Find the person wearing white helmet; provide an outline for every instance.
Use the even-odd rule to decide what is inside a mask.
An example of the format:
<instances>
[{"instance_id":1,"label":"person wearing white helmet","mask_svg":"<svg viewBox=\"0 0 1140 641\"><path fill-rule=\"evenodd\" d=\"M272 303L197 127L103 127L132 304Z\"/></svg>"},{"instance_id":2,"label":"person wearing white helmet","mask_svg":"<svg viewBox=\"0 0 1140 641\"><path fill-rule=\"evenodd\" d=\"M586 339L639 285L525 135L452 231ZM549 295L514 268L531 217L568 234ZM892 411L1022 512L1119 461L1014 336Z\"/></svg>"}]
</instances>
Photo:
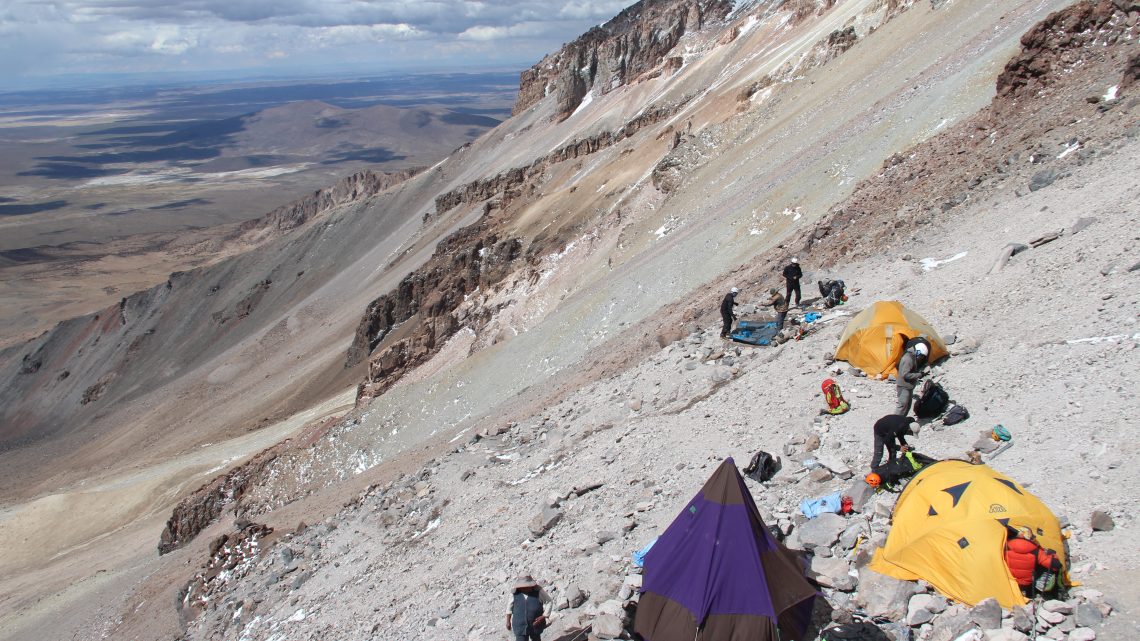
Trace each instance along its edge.
<instances>
[{"instance_id":1,"label":"person wearing white helmet","mask_svg":"<svg viewBox=\"0 0 1140 641\"><path fill-rule=\"evenodd\" d=\"M922 375L922 370L926 363L929 355L929 348L924 340L915 340L905 349L898 365L896 378L898 399L895 412L896 415L905 416L910 412L914 389Z\"/></svg>"},{"instance_id":2,"label":"person wearing white helmet","mask_svg":"<svg viewBox=\"0 0 1140 641\"><path fill-rule=\"evenodd\" d=\"M803 275L802 271L799 264L798 258L793 256L790 260L789 264L785 266L782 273L786 281L786 291L784 297L790 307L792 304L792 294L795 293L795 306L801 305L801 294L800 281Z\"/></svg>"},{"instance_id":3,"label":"person wearing white helmet","mask_svg":"<svg viewBox=\"0 0 1140 641\"><path fill-rule=\"evenodd\" d=\"M740 290L736 287L732 287L730 291L722 300L720 308L723 323L720 338L728 338L732 326L732 322L737 318L733 308L738 304L735 299Z\"/></svg>"}]
</instances>

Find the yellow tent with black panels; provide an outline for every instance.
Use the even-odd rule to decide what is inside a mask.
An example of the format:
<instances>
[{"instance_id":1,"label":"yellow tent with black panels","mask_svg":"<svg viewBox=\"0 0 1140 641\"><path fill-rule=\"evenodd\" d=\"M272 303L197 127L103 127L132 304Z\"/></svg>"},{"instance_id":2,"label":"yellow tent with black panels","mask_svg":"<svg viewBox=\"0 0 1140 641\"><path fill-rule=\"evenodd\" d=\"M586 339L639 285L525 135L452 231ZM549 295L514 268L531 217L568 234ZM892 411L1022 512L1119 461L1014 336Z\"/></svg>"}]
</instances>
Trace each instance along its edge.
<instances>
[{"instance_id":1,"label":"yellow tent with black panels","mask_svg":"<svg viewBox=\"0 0 1140 641\"><path fill-rule=\"evenodd\" d=\"M1005 562L1004 551L1008 526L1029 526L1041 547L1056 551L1064 569L1069 567L1059 520L1042 502L1015 481L985 465L973 465L962 461L950 460L932 464L918 473L903 491L894 508L892 527L884 547L877 551L869 567L878 572L902 580L924 579L946 596L971 606L993 596L1005 609L1027 603Z\"/></svg>"},{"instance_id":2,"label":"yellow tent with black panels","mask_svg":"<svg viewBox=\"0 0 1140 641\"><path fill-rule=\"evenodd\" d=\"M930 341L930 353L927 360L932 363L948 355L945 343L931 325L921 316L896 301L878 301L855 316L848 324L838 343L834 359L845 361L862 370L869 376L883 378L897 373L897 366L907 340L922 337Z\"/></svg>"}]
</instances>

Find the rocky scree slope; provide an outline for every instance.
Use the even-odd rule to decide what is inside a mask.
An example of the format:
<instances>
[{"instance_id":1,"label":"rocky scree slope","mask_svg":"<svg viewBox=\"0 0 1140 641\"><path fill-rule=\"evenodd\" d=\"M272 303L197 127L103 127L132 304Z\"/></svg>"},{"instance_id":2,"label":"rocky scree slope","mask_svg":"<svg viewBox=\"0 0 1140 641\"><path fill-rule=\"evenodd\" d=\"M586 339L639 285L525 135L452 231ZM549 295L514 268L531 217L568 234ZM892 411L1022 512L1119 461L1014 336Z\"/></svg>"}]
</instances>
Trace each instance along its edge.
<instances>
[{"instance_id":1,"label":"rocky scree slope","mask_svg":"<svg viewBox=\"0 0 1140 641\"><path fill-rule=\"evenodd\" d=\"M523 552L478 551L465 560L456 560L460 568L464 563L478 563L479 567L488 568L469 587L458 591L467 594L498 590L515 569L544 565L552 555L552 548L564 551L554 557L571 560L577 554L592 559L592 579L555 569L546 575L557 586L555 593L570 603L579 601L579 595L593 594L594 582L602 582L600 600L616 594L622 602L633 594L619 585L627 585L622 577L628 567L595 555L599 546L602 550L606 544L630 536L627 532L636 532L636 526L627 530L630 521L636 522L638 509L652 503L654 488L662 478L673 476L674 470L639 470L635 476L645 479L642 485L620 482L617 487L645 487L645 500L626 512L614 507L613 518L617 519L609 530L599 525L596 533L589 532L593 526L574 527L569 534L576 542L546 543L546 526L559 533L559 519L578 517L589 519L596 509L573 510L575 502L588 495L592 482L579 481L576 486L574 479L597 478L590 474L577 475L583 462L592 458L582 448L570 447L562 456L538 454L552 443L560 443L560 429L581 430L583 440L613 429L617 425L630 424L617 441L599 436L598 446L605 450L597 454L602 465L621 461L646 461L645 455L626 455L620 443L637 443L638 437L661 440L660 432L651 437L647 428L628 423L638 416L648 416L646 406L661 414L683 416L685 420L677 428L691 430L694 424L707 424L710 431L697 436L708 438L724 427L726 420L734 425L737 447L745 447L739 455L747 454L751 438L772 439L763 429L763 435L757 435L755 421L749 421L749 416L726 416L725 407L755 405L755 398L763 398L766 412L755 411L754 420L764 422L762 416L783 415L804 417L802 405L812 404L812 398L796 391L796 398L782 399L785 390L783 382L767 395L757 392L757 386L763 387L767 374L758 380L747 372L749 360L757 357L775 363L796 353L787 351L800 347L792 345L765 355L763 351L725 350L707 333L694 334L693 339L682 348L676 346L663 351L662 362L669 362L676 353L683 372L703 372L701 363L717 364L708 374L708 378L665 388L665 381L676 377L672 365L661 371L659 381L650 387L640 386L643 392L621 392L622 389L633 389L628 383L617 383L607 403L596 403L597 388L583 390L577 395L562 399L562 404L555 406L557 399L551 399L551 408L517 423L502 433L502 426L482 432L490 440L475 439L454 453L426 466L423 472L386 487L372 488L356 503L313 533L297 533L299 544L311 558L298 564L283 560L282 570L271 569L277 566L272 554L253 559L245 570L267 578L267 586L276 585L274 578L278 571L290 574L292 563L297 569L321 568L328 573L325 582L311 592L302 589L314 575L303 573L297 576L305 577L277 590L302 599L283 607L282 601L260 597L257 587L249 588L250 598L236 599L247 587L189 586L189 593L201 598L208 611L214 602L221 614L207 616L200 630L221 635L228 622L245 622L243 634L254 632L256 635L295 626L296 630L313 630L344 632L351 629L347 623L336 624L333 620L353 620L358 626L370 625L369 630L397 630L410 635L440 636L440 638L477 638L493 628L470 623L469 631L456 628L454 622L473 620L465 614L466 608L486 608L487 606L462 599L455 602L442 602L438 616L424 629L422 620L409 617L410 602L391 597L385 601L368 600L376 604L373 616L366 611L344 612L335 602L317 596L330 588L350 592L360 590L385 592L383 584L368 580L385 564L407 557L409 548L425 544L427 550L454 549L454 543L440 543L443 547L432 547L432 531L441 528L454 496L432 498L440 484L455 488L479 479L481 473L489 473L498 478L498 468L505 464L510 471L514 461L533 461L510 479L486 487L489 494L479 493L476 501L464 510L455 506L451 510L470 514L462 528L463 536L469 535L471 528L484 527L487 512L482 510L488 497L497 497L503 488L520 481L522 495L537 503L533 509L539 514L529 535L523 534ZM936 326L968 327L979 335L997 312L986 301L1024 290L1027 284L1046 274L1051 286L1042 290L1041 287L1029 287L1040 300L1018 304L1029 310L1057 306L1066 309L1064 294L1071 286L1056 280L1060 267L1079 263L1091 246L1097 246L1111 236L1113 228L1129 228L1134 222L1114 218L1099 223L1095 239L1082 229L1088 229L1091 222L1077 222L1077 212L1052 212L1047 204L1036 216L1028 211L1037 211L1041 202L1051 202L1050 197L1067 184L1066 173L1077 173L1079 181L1075 189L1083 189L1091 173L1081 165L1095 163L1093 172L1112 174L1133 166L1118 156L1119 149L1135 149L1129 141L1135 138L1134 117L1129 116L1135 106L1134 100L1118 91L1126 75L1131 73L1131 58L1127 55L1136 35L1131 31L1135 25L1135 15L1118 10L1107 2L1094 5L1086 3L1052 18L1026 37L1029 42L1040 41L1041 35L1055 32L1057 24L1077 24L1090 28L1082 31L1090 34L1081 44L1067 50L1070 63L1085 68L1089 74L1066 74L1066 68L1059 65L1053 74L1040 75L1041 86L1022 99L1017 109L1004 104L1001 96L995 100L994 109L1002 109L1004 128L987 139L991 144L970 146L977 122L971 121L905 154L907 159L936 159L936 157L953 157L959 149L976 147L974 156L982 164L969 167L985 167L986 163L1004 159L1019 144L1023 152L1036 151L1050 152L1047 169L1057 170L1058 185L1041 184L1040 163L1032 161L1033 153L1008 161L1008 168L974 186L976 196L942 209L941 202L945 191L968 181L960 181L964 170L953 163L938 164L946 169L946 180L938 180L938 170L932 165L922 172L923 180L917 187L905 187L912 173L889 170L901 167L907 169L901 161L888 163L883 176L864 182L854 196L837 208L836 214L870 199L871 194L890 194L892 202L910 204L913 218L907 223L926 230L921 241L914 243L904 226L895 225L899 213L886 206L876 212L866 212L856 223L868 229L888 229L879 235L870 235L873 240L860 246L874 256L855 264L840 259L849 250L845 234L854 230L829 222L799 238L809 257L842 269L842 275L853 281L877 284L867 289L877 295L926 301L926 314L936 320ZM915 265L909 257L932 246L952 246L952 239L963 235L979 240L992 235L984 231L994 226L986 210L994 206L996 213L1011 217L1003 220L1005 225L1033 234L1035 230L1048 238L1055 225L1068 231L1060 245L1044 245L1043 253L1032 253L1028 262L1017 268L1017 273L1007 276L1001 282L986 283L960 277L946 281L946 279L927 275L927 270ZM957 359L947 363L941 373L957 378L960 397L972 407L986 406L977 418L983 424L991 412L1000 414L1011 410L993 405L999 400L980 398L979 390L970 387L986 387L982 381L1001 375L970 353L977 351L980 343L988 346L990 340L954 339L961 347L953 349ZM1072 618L1059 606L1041 619L1049 631L1060 630L1061 636L1051 635L1056 640L1097 618L1090 608L1096 609L1100 616L1113 609L1112 600L1106 601L1095 590L1078 594L1077 601L1068 605ZM922 608L905 606L898 616L919 628L926 625L927 638L941 638L942 635L958 634L962 628L977 624L979 617L992 624L992 612L964 612L952 608L941 623L922 622L921 610L928 608L928 614L937 615L929 609L939 609L936 598L920 599ZM1084 282L1087 278L1110 278L1113 293L1106 301L1118 297L1121 288L1127 289L1130 271L1126 255L1109 255L1108 267L1089 265L1066 277L1074 282ZM1049 446L1050 436L1061 427L1048 417L1054 410L1041 404L1036 388L1026 390L1031 399L1019 403L1033 409L1033 415L1025 420L1031 447ZM343 570L328 567L349 558L348 566L355 562L358 569L365 553L359 551L360 537L373 538L368 528L370 513L382 514L377 527L384 536L376 541L383 554L392 554L392 557L368 558L370 570L358 576L359 581L349 581ZM1080 528L1080 537L1090 539L1083 543L1094 546L1090 555L1078 547L1076 555L1078 574L1096 573L1103 568L1112 541L1098 541L1081 514L1081 522L1073 521ZM814 545L816 560L812 561L817 576L833 584L828 587L842 594L849 592L845 573L823 571L830 561L821 560L836 557L849 549L850 539L840 539L838 550L832 544ZM1045 486L1051 496L1061 498L1071 511L1091 510L1086 500L1084 484L1055 483ZM797 497L813 485L804 485L808 481L791 479L801 489L785 495L774 505L766 502L773 520L787 530L793 521L791 514ZM1071 335L1081 344L1083 333L1113 330L1111 322L1103 328L1087 326L1081 321L1085 314L1064 314L1064 324L1043 329L1048 335ZM879 412L885 412L890 400L880 390L869 393L863 386L874 383L850 382L856 403L880 407ZM840 443L856 446L863 443L863 431L855 422L868 423L878 414L871 412L860 413L858 421L845 420ZM1096 336L1090 336L1090 344L1107 346L1087 358L1128 358L1113 347L1113 341L1125 341L1126 348L1131 334L1113 334L1116 339L1096 341ZM570 612L564 623L576 617L619 616L609 601L596 601L581 612ZM1030 452L1021 457L1015 468L1034 479L1033 486L1038 487L1049 475L1033 468L1037 459ZM813 365L811 354L801 354L799 366L804 368L804 389L814 389L821 365ZM1090 310L1090 316L1110 320L1114 309L1134 309L1136 303L1127 298L1101 306L1102 311ZM930 449L940 455L961 455L961 450L970 446L970 439L947 438L941 449ZM749 282L761 287L768 277L759 268L742 270L733 276L734 282ZM1044 391L1055 398L1052 403L1069 406L1056 408L1056 416L1082 416L1082 407L1072 408L1072 399ZM879 273L885 270L884 263L876 258L886 251L904 258L894 266L885 267L894 283L883 283ZM554 497L543 499L545 489L529 489L529 480L546 477L557 477L553 482ZM1115 421L1115 405L1098 408L1098 416L1086 416L1082 420L1101 425L1100 420ZM871 507L871 513L878 513L878 520L872 518L872 534L883 535L888 502L877 510ZM996 250L991 256L970 260L976 274L984 274L991 269L991 259L999 256ZM738 399L710 405L709 400L717 398L721 390L735 387ZM1077 154L1076 150L1065 153L1074 144L1067 136L1076 131L1083 137L1086 154ZM432 579L423 579L427 587L437 587L437 595L453 592L453 586L432 582ZM1024 626L1017 612L1008 612L1006 621L1013 630ZM686 315L692 323L694 306L681 306L669 320ZM804 443L811 443L812 436L795 437L788 441L792 452L802 453L801 443L791 443L801 437ZM1083 360L1082 356L1060 356L1061 359L1049 366L1050 373L1072 358ZM548 508L561 509L563 517L546 516L540 504L547 503ZM820 339L825 347L838 335L838 326L825 330L828 340ZM998 347L982 349L992 358L1021 358L1002 355ZM1053 131L1048 122L1057 121L1072 125L1072 129ZM1064 458L1051 451L1048 455L1058 459L1050 469L1056 470L1066 465ZM816 438L826 439L831 428L836 428L829 419ZM1068 370L1080 380L1085 366L1075 363ZM835 465L840 470L857 468L858 459ZM662 342L670 345L670 338L682 338L662 328ZM1070 350L1062 340L1060 348L1045 348L1051 342L1037 343L1037 349ZM700 474L693 472L688 487L700 487ZM385 611L390 623L376 622L375 612ZM508 500L500 514L510 520L513 513ZM635 378L638 374L645 375L647 364L625 375ZM418 584L401 584L396 593L414 590ZM496 610L485 612L480 620L497 620ZM678 503L688 497L680 489L671 493ZM267 614L264 602L276 603L276 614ZM309 594L310 608L293 609ZM1120 438L1136 426L1124 421ZM1010 63L1006 74L1019 74L1017 63ZM1134 485L1134 477L1116 479L1125 486ZM676 444L686 444L686 437L678 435L669 441ZM1107 468L1117 477L1121 469L1109 462ZM427 561L427 573L431 573L440 563ZM1122 514L1126 511L1126 505L1116 505L1112 512ZM826 475L820 474L812 482L827 484L830 479L819 480ZM1121 208L1107 212L1106 216L1119 217ZM1099 501L1112 501L1107 495L1096 494ZM830 595L842 606L847 598ZM1064 255L1055 253L1056 246L1066 247ZM519 447L521 459L516 459L512 448ZM282 615L292 613L294 620L287 622ZM931 187L941 186L943 193L931 192ZM781 449L779 441L764 446ZM637 502L627 492L623 501ZM448 568L449 581L454 581L453 568ZM1109 365L1105 371L1118 372L1118 367ZM870 596L856 602L865 607ZM978 114L981 122L993 114ZM536 451L536 460L523 452ZM820 423L812 421L815 431L820 431ZM487 455L486 463L474 451ZM343 548L333 543L343 538ZM1000 83L1011 82L1004 74ZM660 422L650 421L660 431ZM560 567L569 560L555 561ZM483 443L489 443L489 449L481 449ZM705 414L690 412L694 407ZM950 268L942 268L942 273L950 273ZM432 477L439 476L439 482L432 482ZM948 306L945 300L958 301ZM1092 15L1093 23L1084 23ZM1057 619L1057 627L1048 620ZM1130 196L1122 193L1125 203ZM660 518L668 518L671 514L665 513ZM349 618L338 618L340 615L351 615ZM1022 384L1029 382L1021 375ZM823 547L828 547L829 554L823 552ZM1036 125L1043 118L1046 124ZM1066 386L1077 383L1067 380ZM1028 235L1019 239L1029 241ZM548 478L543 487L551 484ZM622 522L621 514L628 514Z\"/></svg>"},{"instance_id":2,"label":"rocky scree slope","mask_svg":"<svg viewBox=\"0 0 1140 641\"><path fill-rule=\"evenodd\" d=\"M1140 559L1120 546L1131 537L1133 500L1113 489L1136 484L1136 474L1121 462L1133 454L1140 425L1124 411L1131 399L1110 394L1138 347L1135 335L1092 341L1088 334L1107 334L1128 318L1135 329L1136 274L1122 270L1101 276L1102 262L1127 257L1129 240L1118 232L1138 222L1129 205L1140 186L1130 175L1140 166L1140 143L1128 139L1116 150L1073 169L1073 177L1023 197L1005 188L986 207L971 203L930 224L923 240L905 240L880 255L842 264L841 274L860 287L844 317L826 322L801 341L769 349L725 344L711 326L683 335L620 375L595 380L520 421L495 422L426 460L419 471L371 487L316 524L240 522L213 541L209 562L179 593L190 639L344 638L481 639L500 635L509 582L517 573L534 573L555 598L554 636L590 626L592 639L624 638L641 580L628 555L661 532L727 453L741 462L757 448L780 454L784 467L770 484L748 482L767 522L779 528L790 546L804 551L828 604L819 622L849 620L856 608L887 618L886 637L949 641L976 628L988 639L1023 640L1032 632L1057 641L1130 638L1140 600L1115 578ZM988 461L1045 500L1072 529L1073 576L1086 584L1065 601L1005 611L990 602L969 609L939 596L928 584L891 581L863 567L888 532L894 494L869 495L859 479L869 456L869 424L893 406L893 384L869 380L827 357L850 314L880 298L901 298L926 315L950 340L952 357L931 369L975 415L962 426L927 425L914 440L922 451L941 458L961 457L995 421L1015 429L1015 449ZM858 514L807 521L797 514L800 499L834 491L856 495ZM988 273L1006 238L1027 239L1045 224L1063 224L1063 236L1017 256L996 278ZM1113 442L1123 449L1098 461L1074 462L1067 435L1075 426L1097 426L1091 451ZM819 379L837 377L854 407L846 416L820 417ZM926 270L914 257L931 248L971 248L967 257ZM984 224L993 211L1003 216L1004 228L998 236ZM1072 289L1092 280L1098 289L1073 299ZM1036 287L1042 273L1060 279L1054 288ZM1004 372L1019 394L991 383ZM1038 360L1052 375L1036 376L1028 359ZM1115 520L1114 527L1090 518L1099 510ZM1020 291L1017 304L991 302ZM1043 215L1042 202L1066 213ZM1096 214L1098 221L1077 225L1084 214ZM1027 331L1042 341L1018 343ZM808 458L823 466L807 470Z\"/></svg>"},{"instance_id":3,"label":"rocky scree slope","mask_svg":"<svg viewBox=\"0 0 1140 641\"><path fill-rule=\"evenodd\" d=\"M250 479L274 479L275 487L265 486L243 493L247 501L234 507L242 515L253 516L373 465L383 458L375 443L362 449L359 444L370 416L366 403L409 371L408 366L419 364L446 347L454 351L450 336L475 336L471 349L496 344L497 319L519 299L542 290L534 285L548 272L550 255L559 256L581 229L570 228L567 239L536 236L524 253L510 248L505 255L517 260L525 255L525 265L508 268L492 257L500 293L495 292L491 281L476 279L472 268L481 265L480 256L499 243L511 220L535 206L552 186L541 181L559 168L542 158L525 170L512 170L449 192L447 198L436 198L435 219L443 220L468 207L487 218L487 222L456 235L455 242L442 243L428 267L404 279L398 290L373 302L361 321L347 362L356 364L366 351L372 351L369 378L360 386L358 413L333 430L327 442L274 459L266 475L242 475ZM696 137L667 126L657 137L668 135L677 149L691 150L694 158L716 156L739 119L731 119L721 126L708 127L713 133ZM649 324L653 327L637 326L642 334L653 335L665 327L692 321L716 305L705 300L716 295L699 295L678 315L668 307ZM585 368L620 369L628 364L628 351L600 350L587 356ZM831 53L835 40L827 35L803 60L829 61L846 49ZM176 524L184 513L196 513L190 498L171 518ZM445 266L465 265L463 273L442 279ZM386 421L382 431L404 432L399 422ZM784 63L776 75L795 75L795 67ZM782 258L778 253L753 265L768 265ZM305 478L299 485L282 482L282 478ZM582 150L581 144L571 143L560 149ZM424 286L433 283L443 283L438 291ZM824 231L816 229L809 232L814 240ZM619 129L618 139L635 126ZM499 275L513 270L511 276L500 279ZM901 5L892 5L892 11L901 11ZM553 389L566 389L556 381ZM592 154L593 144L584 150ZM598 143L597 150L609 147Z\"/></svg>"}]
</instances>

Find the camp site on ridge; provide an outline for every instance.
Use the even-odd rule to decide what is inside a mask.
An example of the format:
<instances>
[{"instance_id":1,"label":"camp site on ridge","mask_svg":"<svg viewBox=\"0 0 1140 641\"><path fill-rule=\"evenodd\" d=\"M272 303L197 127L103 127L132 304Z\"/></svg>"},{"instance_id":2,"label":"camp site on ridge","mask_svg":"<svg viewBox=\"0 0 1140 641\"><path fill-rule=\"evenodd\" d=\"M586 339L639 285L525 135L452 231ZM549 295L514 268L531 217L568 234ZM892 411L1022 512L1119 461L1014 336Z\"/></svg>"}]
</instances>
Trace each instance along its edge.
<instances>
[{"instance_id":1,"label":"camp site on ridge","mask_svg":"<svg viewBox=\"0 0 1140 641\"><path fill-rule=\"evenodd\" d=\"M2 512L0 546L11 574L0 581L0 638L312 641L519 639L515 603L545 613L521 637L549 641L1114 641L1140 638L1140 546L1135 545L1140 498L1140 367L1140 123L1140 4L1126 1L790 0L786 2L642 1L522 74L515 116L437 165L365 200L343 206L270 247L282 263L238 262L184 274L94 316L63 324L6 362L16 382L3 389L23 420L44 407L97 421L138 420L148 438L116 432L92 436L91 451L132 461L129 474L80 480ZM161 427L183 414L203 423L233 410L233 397L283 399L328 381L352 381L318 406L226 427L246 438L151 450ZM929 416L907 407L906 448L887 448L895 478L870 477L876 422L896 414L899 363L918 362L914 401L938 400ZM795 256L806 294L777 329L769 291L785 292L782 269ZM177 352L187 379L152 389L130 366L168 362L148 340ZM735 323L722 335L721 298L736 289ZM146 467L117 448L128 442L167 467ZM178 334L196 315L211 319L213 333ZM68 406L28 393L73 387ZM843 295L815 295L812 284L842 279ZM328 287L306 280L342 256ZM515 596L538 587L548 604ZM51 552L43 567L16 562ZM110 520L133 509L134 527ZM194 474L162 476L179 463Z\"/></svg>"}]
</instances>

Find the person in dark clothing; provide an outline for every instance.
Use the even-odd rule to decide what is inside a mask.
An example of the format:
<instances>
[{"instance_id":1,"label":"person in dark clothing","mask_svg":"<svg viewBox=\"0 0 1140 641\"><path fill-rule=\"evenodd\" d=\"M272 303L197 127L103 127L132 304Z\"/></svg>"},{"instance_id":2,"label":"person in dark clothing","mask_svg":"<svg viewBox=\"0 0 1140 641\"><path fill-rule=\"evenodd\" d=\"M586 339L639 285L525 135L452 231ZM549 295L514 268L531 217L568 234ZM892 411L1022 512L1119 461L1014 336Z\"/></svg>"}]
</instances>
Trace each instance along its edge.
<instances>
[{"instance_id":1,"label":"person in dark clothing","mask_svg":"<svg viewBox=\"0 0 1140 641\"><path fill-rule=\"evenodd\" d=\"M512 632L516 641L541 641L541 633L548 624L552 602L549 596L530 575L523 575L514 583L511 606L506 619L506 628Z\"/></svg>"},{"instance_id":2,"label":"person in dark clothing","mask_svg":"<svg viewBox=\"0 0 1140 641\"><path fill-rule=\"evenodd\" d=\"M904 351L897 367L896 381L897 393L897 403L895 413L900 416L905 416L910 412L914 389L921 377L923 368L926 364L929 353L929 347L923 342L915 342Z\"/></svg>"},{"instance_id":3,"label":"person in dark clothing","mask_svg":"<svg viewBox=\"0 0 1140 641\"><path fill-rule=\"evenodd\" d=\"M799 264L798 258L792 257L789 264L785 267L782 273L786 281L786 289L785 298L789 306L791 305L793 291L795 295L795 305L799 306L801 302L801 295L800 280L803 274Z\"/></svg>"},{"instance_id":4,"label":"person in dark clothing","mask_svg":"<svg viewBox=\"0 0 1140 641\"><path fill-rule=\"evenodd\" d=\"M874 451L871 463L871 470L881 476L890 472L892 466L895 462L899 451L906 452L911 450L904 436L914 434L911 425L916 419L895 414L891 414L880 418L874 425ZM882 455L885 448L887 455L887 462L883 464Z\"/></svg>"},{"instance_id":5,"label":"person in dark clothing","mask_svg":"<svg viewBox=\"0 0 1140 641\"><path fill-rule=\"evenodd\" d=\"M787 302L784 296L780 295L776 287L769 290L770 297L769 302L776 313L776 322L777 330L783 329L788 311L788 307Z\"/></svg>"},{"instance_id":6,"label":"person in dark clothing","mask_svg":"<svg viewBox=\"0 0 1140 641\"><path fill-rule=\"evenodd\" d=\"M738 304L735 300L736 296L739 292L738 288L733 287L729 293L722 299L720 310L723 322L720 336L724 339L728 337L732 327L732 322L737 318L733 308Z\"/></svg>"},{"instance_id":7,"label":"person in dark clothing","mask_svg":"<svg viewBox=\"0 0 1140 641\"><path fill-rule=\"evenodd\" d=\"M840 304L844 301L845 283L841 280L834 280L826 279L817 282L821 297L823 297L825 307L829 309Z\"/></svg>"}]
</instances>

